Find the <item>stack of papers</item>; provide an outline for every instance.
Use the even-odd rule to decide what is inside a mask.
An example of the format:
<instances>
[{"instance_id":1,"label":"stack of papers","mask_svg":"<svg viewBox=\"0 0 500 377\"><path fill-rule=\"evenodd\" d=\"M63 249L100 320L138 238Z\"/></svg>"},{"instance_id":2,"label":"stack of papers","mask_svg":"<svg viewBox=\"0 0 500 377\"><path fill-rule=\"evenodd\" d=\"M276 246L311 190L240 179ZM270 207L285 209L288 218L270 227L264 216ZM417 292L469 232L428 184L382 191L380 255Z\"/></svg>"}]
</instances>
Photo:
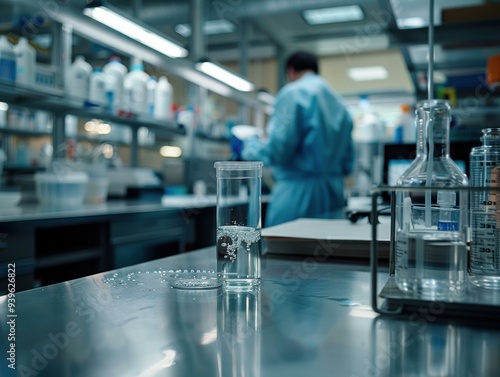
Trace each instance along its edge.
<instances>
[{"instance_id":1,"label":"stack of papers","mask_svg":"<svg viewBox=\"0 0 500 377\"><path fill-rule=\"evenodd\" d=\"M370 245L372 238L372 225L368 223L352 223L348 220L312 219L300 219L293 221L262 229L262 235L266 242L266 246L268 254L299 255L309 255L326 257L359 258L370 258ZM390 232L390 223L377 225L377 235L378 257L383 258L389 258Z\"/></svg>"}]
</instances>

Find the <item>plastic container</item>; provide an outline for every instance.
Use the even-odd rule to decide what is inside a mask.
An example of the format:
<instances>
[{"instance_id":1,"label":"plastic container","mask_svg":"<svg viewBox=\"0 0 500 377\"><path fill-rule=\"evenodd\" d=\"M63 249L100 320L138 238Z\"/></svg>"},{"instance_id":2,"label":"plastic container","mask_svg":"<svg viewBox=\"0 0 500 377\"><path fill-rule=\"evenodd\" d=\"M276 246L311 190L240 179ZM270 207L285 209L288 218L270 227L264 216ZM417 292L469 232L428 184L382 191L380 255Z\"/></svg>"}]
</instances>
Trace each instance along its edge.
<instances>
[{"instance_id":1,"label":"plastic container","mask_svg":"<svg viewBox=\"0 0 500 377\"><path fill-rule=\"evenodd\" d=\"M26 167L30 165L30 150L26 142L21 142L17 144L14 158L15 164L21 166Z\"/></svg>"},{"instance_id":2,"label":"plastic container","mask_svg":"<svg viewBox=\"0 0 500 377\"><path fill-rule=\"evenodd\" d=\"M104 177L100 178L93 177L88 180L85 197L85 203L95 204L99 204L104 203L107 199L108 190L109 184L109 179Z\"/></svg>"},{"instance_id":3,"label":"plastic container","mask_svg":"<svg viewBox=\"0 0 500 377\"><path fill-rule=\"evenodd\" d=\"M177 115L177 123L178 125L183 127L187 130L188 130L192 129L195 125L194 124L195 119L194 116L194 112L191 107L188 107L188 109L179 111Z\"/></svg>"},{"instance_id":4,"label":"plastic container","mask_svg":"<svg viewBox=\"0 0 500 377\"><path fill-rule=\"evenodd\" d=\"M410 112L410 106L406 104L401 106L401 113L397 119L396 126L394 132L394 143L416 143L416 133L415 118Z\"/></svg>"},{"instance_id":5,"label":"plastic container","mask_svg":"<svg viewBox=\"0 0 500 377\"><path fill-rule=\"evenodd\" d=\"M37 62L35 69L35 85L43 87L54 88L59 87L60 83L60 71L59 67L52 65Z\"/></svg>"},{"instance_id":6,"label":"plastic container","mask_svg":"<svg viewBox=\"0 0 500 377\"><path fill-rule=\"evenodd\" d=\"M231 159L236 160L241 160L241 152L243 148L245 141L252 137L261 137L262 133L261 129L250 125L234 125L230 130L231 137L230 138L230 144L233 155Z\"/></svg>"},{"instance_id":7,"label":"plastic container","mask_svg":"<svg viewBox=\"0 0 500 377\"><path fill-rule=\"evenodd\" d=\"M108 102L106 91L106 84L107 79L101 68L94 68L93 72L90 78L89 101L93 104L102 106L106 106Z\"/></svg>"},{"instance_id":8,"label":"plastic container","mask_svg":"<svg viewBox=\"0 0 500 377\"><path fill-rule=\"evenodd\" d=\"M88 179L88 175L83 172L67 172L59 174L48 172L44 173L36 173L34 178L36 187L36 192L38 200L42 205L61 207L73 207L82 205L84 201Z\"/></svg>"},{"instance_id":9,"label":"plastic container","mask_svg":"<svg viewBox=\"0 0 500 377\"><path fill-rule=\"evenodd\" d=\"M20 37L18 44L14 48L15 55L16 59L16 83L19 84L30 87L34 86L36 82L36 50L31 46L29 44L27 39Z\"/></svg>"},{"instance_id":10,"label":"plastic container","mask_svg":"<svg viewBox=\"0 0 500 377\"><path fill-rule=\"evenodd\" d=\"M92 66L86 62L83 56L77 56L74 61L69 70L67 79L66 80L66 90L68 95L74 99L83 101L87 100L89 96L90 82L90 77L93 71Z\"/></svg>"},{"instance_id":11,"label":"plastic container","mask_svg":"<svg viewBox=\"0 0 500 377\"><path fill-rule=\"evenodd\" d=\"M16 59L15 52L13 46L9 42L6 36L0 36L0 80L15 82L16 80Z\"/></svg>"},{"instance_id":12,"label":"plastic container","mask_svg":"<svg viewBox=\"0 0 500 377\"><path fill-rule=\"evenodd\" d=\"M12 208L17 206L20 202L22 198L22 195L20 191L10 191L0 190L0 209Z\"/></svg>"},{"instance_id":13,"label":"plastic container","mask_svg":"<svg viewBox=\"0 0 500 377\"><path fill-rule=\"evenodd\" d=\"M127 75L128 71L127 67L121 63L121 59L117 56L113 56L107 64L103 68L103 72L106 76L107 82L107 91L111 97L111 101L110 106L114 113L118 113L119 111L123 109L124 83L125 76Z\"/></svg>"},{"instance_id":14,"label":"plastic container","mask_svg":"<svg viewBox=\"0 0 500 377\"><path fill-rule=\"evenodd\" d=\"M162 76L159 80L156 89L154 101L154 118L161 120L172 120L172 114L173 92L173 88L166 77Z\"/></svg>"},{"instance_id":15,"label":"plastic container","mask_svg":"<svg viewBox=\"0 0 500 377\"><path fill-rule=\"evenodd\" d=\"M125 76L124 83L124 109L128 112L139 115L145 115L148 113L147 90L147 84L149 79L149 75L143 71L144 68L142 64L134 64L130 72Z\"/></svg>"},{"instance_id":16,"label":"plastic container","mask_svg":"<svg viewBox=\"0 0 500 377\"><path fill-rule=\"evenodd\" d=\"M156 77L152 76L151 75L147 83L147 98L148 116L152 117L154 116L155 100L155 96L157 88L158 81L157 81Z\"/></svg>"},{"instance_id":17,"label":"plastic container","mask_svg":"<svg viewBox=\"0 0 500 377\"><path fill-rule=\"evenodd\" d=\"M96 157L96 161L86 166L84 170L87 174L89 178L86 190L85 199L85 203L95 204L99 204L104 203L107 199L109 184L109 180L106 165L103 163L98 161Z\"/></svg>"}]
</instances>

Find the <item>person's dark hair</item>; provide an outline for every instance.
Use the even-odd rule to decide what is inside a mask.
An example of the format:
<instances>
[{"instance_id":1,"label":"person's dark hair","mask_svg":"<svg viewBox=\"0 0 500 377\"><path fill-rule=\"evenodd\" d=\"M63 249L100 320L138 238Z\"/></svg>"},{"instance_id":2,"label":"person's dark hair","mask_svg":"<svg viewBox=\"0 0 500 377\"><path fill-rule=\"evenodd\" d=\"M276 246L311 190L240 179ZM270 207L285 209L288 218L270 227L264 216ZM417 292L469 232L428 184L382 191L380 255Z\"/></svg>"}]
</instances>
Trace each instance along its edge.
<instances>
[{"instance_id":1,"label":"person's dark hair","mask_svg":"<svg viewBox=\"0 0 500 377\"><path fill-rule=\"evenodd\" d=\"M318 61L317 57L313 54L308 52L303 51L299 51L294 53L290 55L286 62L286 68L292 68L297 71L301 71L310 70L318 74Z\"/></svg>"}]
</instances>

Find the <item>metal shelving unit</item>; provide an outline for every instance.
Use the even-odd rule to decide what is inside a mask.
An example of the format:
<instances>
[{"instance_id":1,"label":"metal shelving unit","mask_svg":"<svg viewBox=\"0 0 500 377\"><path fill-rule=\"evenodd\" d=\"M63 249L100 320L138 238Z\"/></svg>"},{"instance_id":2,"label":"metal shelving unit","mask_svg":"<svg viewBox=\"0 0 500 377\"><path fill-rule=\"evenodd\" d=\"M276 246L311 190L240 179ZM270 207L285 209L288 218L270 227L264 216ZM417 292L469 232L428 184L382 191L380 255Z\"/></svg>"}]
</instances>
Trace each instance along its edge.
<instances>
[{"instance_id":1,"label":"metal shelving unit","mask_svg":"<svg viewBox=\"0 0 500 377\"><path fill-rule=\"evenodd\" d=\"M235 101L240 105L252 108L259 113L266 113L265 104L259 101L254 95L241 92L195 69L194 63L186 59L176 59L170 58L87 17L80 11L70 4L58 6L57 12L47 12L42 3L25 0L0 0L0 4L11 6L23 7L31 12L40 12L47 15L55 24L53 31L53 43L51 55L51 64L57 67L61 78L65 77L65 73L71 63L73 35L104 45L120 53L133 57L139 57L143 61L182 79L199 88L203 88ZM0 82L0 100L13 105L48 111L54 113L54 123L52 133L52 143L55 151L60 150L57 146L62 145L66 139L64 123L64 116L69 114L84 118L96 118L106 121L131 127L133 133L131 145L131 166L138 166L138 155L137 128L146 127L156 130L163 135L168 134L186 136L191 149L195 150L192 145L198 136L196 133L187 132L172 122L164 122L141 116L128 118L108 113L104 109L84 108L82 104L65 98L63 88L26 88L17 86L10 83ZM218 141L227 141L223 138L214 138Z\"/></svg>"},{"instance_id":2,"label":"metal shelving unit","mask_svg":"<svg viewBox=\"0 0 500 377\"><path fill-rule=\"evenodd\" d=\"M48 131L40 131L25 129L20 129L5 127L0 127L0 134L7 135L18 135L22 136L33 137L49 136L52 134Z\"/></svg>"},{"instance_id":3,"label":"metal shelving unit","mask_svg":"<svg viewBox=\"0 0 500 377\"><path fill-rule=\"evenodd\" d=\"M185 132L181 129L172 121L162 121L143 116L124 117L110 113L105 108L93 107L85 108L83 103L70 99L66 98L62 89L36 87L32 89L19 87L14 84L0 80L0 100L7 102L18 107L49 111L55 114L69 114L86 118L97 118L111 122L127 125L133 127L145 127L159 129L177 134L185 134ZM23 133L23 130L11 129L11 133ZM1 128L2 132L5 129Z\"/></svg>"}]
</instances>

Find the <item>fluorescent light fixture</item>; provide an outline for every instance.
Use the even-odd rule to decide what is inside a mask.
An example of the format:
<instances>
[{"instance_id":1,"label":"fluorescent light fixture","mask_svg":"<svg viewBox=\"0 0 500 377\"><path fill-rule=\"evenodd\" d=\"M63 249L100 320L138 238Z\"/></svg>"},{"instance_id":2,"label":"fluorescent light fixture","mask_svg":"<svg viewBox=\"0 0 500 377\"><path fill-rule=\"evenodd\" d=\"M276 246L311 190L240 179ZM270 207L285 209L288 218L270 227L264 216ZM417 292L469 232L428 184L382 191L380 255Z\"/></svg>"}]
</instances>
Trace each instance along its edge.
<instances>
[{"instance_id":1,"label":"fluorescent light fixture","mask_svg":"<svg viewBox=\"0 0 500 377\"><path fill-rule=\"evenodd\" d=\"M398 18L397 23L398 28L402 29L409 28L420 28L426 26L426 22L423 18L419 17L410 17L408 18L399 19Z\"/></svg>"},{"instance_id":2,"label":"fluorescent light fixture","mask_svg":"<svg viewBox=\"0 0 500 377\"><path fill-rule=\"evenodd\" d=\"M199 71L194 69L186 72L186 79L194 84L198 85L222 96L223 97L230 97L233 92L232 92L231 88L217 80L215 80L211 77L206 75Z\"/></svg>"},{"instance_id":3,"label":"fluorescent light fixture","mask_svg":"<svg viewBox=\"0 0 500 377\"><path fill-rule=\"evenodd\" d=\"M304 11L302 14L306 22L310 25L315 25L331 23L337 23L364 20L364 14L360 6L356 5L351 5L349 6L345 6L324 8Z\"/></svg>"},{"instance_id":4,"label":"fluorescent light fixture","mask_svg":"<svg viewBox=\"0 0 500 377\"><path fill-rule=\"evenodd\" d=\"M186 38L190 36L191 34L191 27L187 24L179 24L174 27L175 32L176 32Z\"/></svg>"},{"instance_id":5,"label":"fluorescent light fixture","mask_svg":"<svg viewBox=\"0 0 500 377\"><path fill-rule=\"evenodd\" d=\"M348 71L348 75L352 80L356 81L360 81L381 80L388 78L388 71L382 66L372 66L370 67L366 67L350 68Z\"/></svg>"},{"instance_id":6,"label":"fluorescent light fixture","mask_svg":"<svg viewBox=\"0 0 500 377\"><path fill-rule=\"evenodd\" d=\"M110 134L111 130L111 126L107 123L101 123L97 126L97 130L96 130L99 135L106 135Z\"/></svg>"},{"instance_id":7,"label":"fluorescent light fixture","mask_svg":"<svg viewBox=\"0 0 500 377\"><path fill-rule=\"evenodd\" d=\"M444 72L435 70L433 73L434 83L439 84L445 84L447 80L447 77L445 73Z\"/></svg>"},{"instance_id":8,"label":"fluorescent light fixture","mask_svg":"<svg viewBox=\"0 0 500 377\"><path fill-rule=\"evenodd\" d=\"M85 131L89 132L90 133L96 133L97 126L98 122L93 120L85 123L84 127Z\"/></svg>"},{"instance_id":9,"label":"fluorescent light fixture","mask_svg":"<svg viewBox=\"0 0 500 377\"><path fill-rule=\"evenodd\" d=\"M180 147L174 146L162 146L160 149L160 155L164 157L177 158L181 156L182 155L182 151Z\"/></svg>"},{"instance_id":10,"label":"fluorescent light fixture","mask_svg":"<svg viewBox=\"0 0 500 377\"><path fill-rule=\"evenodd\" d=\"M101 147L101 152L106 159L110 159L113 158L114 154L114 148L112 145L108 144L103 144Z\"/></svg>"},{"instance_id":11,"label":"fluorescent light fixture","mask_svg":"<svg viewBox=\"0 0 500 377\"><path fill-rule=\"evenodd\" d=\"M106 7L96 7L94 8L87 8L83 10L84 14L109 27L151 48L172 58L186 57L188 54L187 50L180 46L170 41L126 18L120 15Z\"/></svg>"},{"instance_id":12,"label":"fluorescent light fixture","mask_svg":"<svg viewBox=\"0 0 500 377\"><path fill-rule=\"evenodd\" d=\"M214 78L240 91L246 92L250 92L254 89L254 85L250 82L231 72L230 71L215 64L214 63L205 61L206 62L200 62L195 65L197 69Z\"/></svg>"},{"instance_id":13,"label":"fluorescent light fixture","mask_svg":"<svg viewBox=\"0 0 500 377\"><path fill-rule=\"evenodd\" d=\"M275 97L273 96L269 93L263 90L259 91L258 91L256 95L257 99L269 105L273 105L275 101Z\"/></svg>"},{"instance_id":14,"label":"fluorescent light fixture","mask_svg":"<svg viewBox=\"0 0 500 377\"><path fill-rule=\"evenodd\" d=\"M229 21L224 19L217 20L211 20L203 22L203 31L205 35L215 35L219 34L232 33L235 29L235 25ZM187 38L191 35L192 30L190 24L177 24L174 29L177 33Z\"/></svg>"},{"instance_id":15,"label":"fluorescent light fixture","mask_svg":"<svg viewBox=\"0 0 500 377\"><path fill-rule=\"evenodd\" d=\"M0 102L0 111L7 111L9 107L7 103L3 102Z\"/></svg>"},{"instance_id":16,"label":"fluorescent light fixture","mask_svg":"<svg viewBox=\"0 0 500 377\"><path fill-rule=\"evenodd\" d=\"M95 119L85 123L84 128L89 134L94 135L106 135L110 133L111 131L111 127L108 123L104 123L100 120L95 120Z\"/></svg>"},{"instance_id":17,"label":"fluorescent light fixture","mask_svg":"<svg viewBox=\"0 0 500 377\"><path fill-rule=\"evenodd\" d=\"M53 39L51 34L37 34L32 37L31 41L38 45L39 46L45 48L50 48L52 44Z\"/></svg>"}]
</instances>

